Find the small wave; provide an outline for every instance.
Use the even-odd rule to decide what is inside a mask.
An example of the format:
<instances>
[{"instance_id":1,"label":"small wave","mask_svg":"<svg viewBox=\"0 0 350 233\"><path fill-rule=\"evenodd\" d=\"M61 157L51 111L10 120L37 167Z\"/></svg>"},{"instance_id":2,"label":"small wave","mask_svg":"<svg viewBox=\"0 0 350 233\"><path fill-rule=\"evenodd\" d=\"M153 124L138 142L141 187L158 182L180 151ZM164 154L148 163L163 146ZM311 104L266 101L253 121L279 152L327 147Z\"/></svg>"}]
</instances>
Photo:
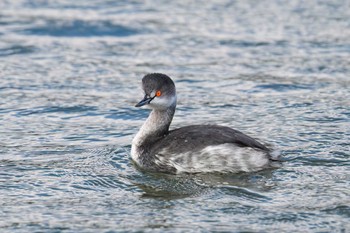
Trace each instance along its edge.
<instances>
[{"instance_id":1,"label":"small wave","mask_svg":"<svg viewBox=\"0 0 350 233\"><path fill-rule=\"evenodd\" d=\"M0 48L0 57L13 55L22 54L26 54L31 53L35 51L35 47L33 46L29 46L15 45L11 45L13 46L2 48Z\"/></svg>"},{"instance_id":2,"label":"small wave","mask_svg":"<svg viewBox=\"0 0 350 233\"><path fill-rule=\"evenodd\" d=\"M252 47L267 46L271 44L269 42L257 41L252 41L238 40L234 40L231 39L227 40L222 40L219 42L221 46L222 45L234 47Z\"/></svg>"},{"instance_id":3,"label":"small wave","mask_svg":"<svg viewBox=\"0 0 350 233\"><path fill-rule=\"evenodd\" d=\"M255 86L255 88L262 89L271 89L280 92L284 92L294 90L310 90L314 88L314 86L313 85L309 85L305 84L304 85L300 84L282 84L277 83L273 84L264 84Z\"/></svg>"},{"instance_id":4,"label":"small wave","mask_svg":"<svg viewBox=\"0 0 350 233\"><path fill-rule=\"evenodd\" d=\"M19 110L17 114L15 115L22 116L26 116L36 114L52 113L59 112L68 114L69 113L75 113L80 112L91 111L96 110L96 107L85 106L81 105L76 105L78 106L63 107L59 106L45 107L41 107L30 109L25 109Z\"/></svg>"},{"instance_id":5,"label":"small wave","mask_svg":"<svg viewBox=\"0 0 350 233\"><path fill-rule=\"evenodd\" d=\"M89 22L89 21L78 20L68 21L58 21L48 20L45 25L41 26L34 27L21 31L25 34L37 35L42 36L67 37L87 37L106 36L110 36L125 37L134 35L140 32L136 29L122 25L115 24L111 22L107 21L102 21L98 22L94 21Z\"/></svg>"}]
</instances>

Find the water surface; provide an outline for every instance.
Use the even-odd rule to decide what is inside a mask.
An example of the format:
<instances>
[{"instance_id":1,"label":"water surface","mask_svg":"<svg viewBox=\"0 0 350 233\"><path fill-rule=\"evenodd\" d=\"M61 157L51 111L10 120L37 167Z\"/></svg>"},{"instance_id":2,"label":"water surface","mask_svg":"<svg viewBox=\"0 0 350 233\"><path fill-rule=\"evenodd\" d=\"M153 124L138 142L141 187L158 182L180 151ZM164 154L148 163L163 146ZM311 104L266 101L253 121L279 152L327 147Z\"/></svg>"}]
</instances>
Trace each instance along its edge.
<instances>
[{"instance_id":1,"label":"water surface","mask_svg":"<svg viewBox=\"0 0 350 233\"><path fill-rule=\"evenodd\" d=\"M349 162L350 144L350 22L349 1L313 1L308 2L288 1L214 1L207 3L196 1L88 1L21 1L0 1L0 232L123 232L127 231L168 232L228 231L233 232L347 232L350 228L350 183ZM141 99L140 80L147 72L164 72L175 80L178 92L178 108L171 128L192 124L208 123L226 125L242 131L281 150L285 161L282 168L249 174L221 175L170 175L146 173L136 169L130 160L130 146L132 138L148 115L148 111L132 107Z\"/></svg>"}]
</instances>

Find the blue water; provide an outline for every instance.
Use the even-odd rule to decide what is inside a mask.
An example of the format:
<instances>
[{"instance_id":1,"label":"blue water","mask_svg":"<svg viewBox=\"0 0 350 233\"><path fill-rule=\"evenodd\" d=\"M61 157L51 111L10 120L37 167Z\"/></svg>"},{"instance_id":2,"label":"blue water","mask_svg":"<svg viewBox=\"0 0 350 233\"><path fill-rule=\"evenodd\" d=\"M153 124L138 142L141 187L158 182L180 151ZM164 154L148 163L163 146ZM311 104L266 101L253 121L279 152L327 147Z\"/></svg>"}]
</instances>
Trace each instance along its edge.
<instances>
[{"instance_id":1,"label":"blue water","mask_svg":"<svg viewBox=\"0 0 350 233\"><path fill-rule=\"evenodd\" d=\"M41 1L20 0L0 2L0 232L262 232L346 232L350 231L350 21L350 1L208 1L67 1ZM141 172L130 162L130 145L133 137L147 116L149 111L133 107L142 97L140 80L147 72L164 72L175 80L178 92L178 107L172 127L204 123L227 125L242 131L281 150L285 162L281 168L249 174L221 175L207 174L178 176Z\"/></svg>"}]
</instances>

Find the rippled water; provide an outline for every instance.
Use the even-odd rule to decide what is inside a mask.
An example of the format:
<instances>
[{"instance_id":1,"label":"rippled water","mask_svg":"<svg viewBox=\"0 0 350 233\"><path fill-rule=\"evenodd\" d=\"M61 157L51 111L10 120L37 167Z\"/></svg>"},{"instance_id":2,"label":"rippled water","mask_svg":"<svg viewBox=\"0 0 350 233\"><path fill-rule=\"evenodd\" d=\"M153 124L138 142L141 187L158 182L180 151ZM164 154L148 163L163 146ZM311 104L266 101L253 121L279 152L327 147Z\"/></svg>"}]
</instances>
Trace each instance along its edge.
<instances>
[{"instance_id":1,"label":"rippled water","mask_svg":"<svg viewBox=\"0 0 350 233\"><path fill-rule=\"evenodd\" d=\"M349 170L350 138L350 7L349 1L190 1L54 1L0 1L0 232L102 232L125 231L172 232L224 231L275 232L346 232L350 230L350 174ZM281 150L285 161L281 168L251 174L221 175L170 175L146 173L137 170L130 161L130 145L132 138L149 112L132 107L142 96L139 86L141 77L148 72L163 72L173 77L177 85L179 104L172 127L201 123L215 123L233 127L272 145Z\"/></svg>"}]
</instances>

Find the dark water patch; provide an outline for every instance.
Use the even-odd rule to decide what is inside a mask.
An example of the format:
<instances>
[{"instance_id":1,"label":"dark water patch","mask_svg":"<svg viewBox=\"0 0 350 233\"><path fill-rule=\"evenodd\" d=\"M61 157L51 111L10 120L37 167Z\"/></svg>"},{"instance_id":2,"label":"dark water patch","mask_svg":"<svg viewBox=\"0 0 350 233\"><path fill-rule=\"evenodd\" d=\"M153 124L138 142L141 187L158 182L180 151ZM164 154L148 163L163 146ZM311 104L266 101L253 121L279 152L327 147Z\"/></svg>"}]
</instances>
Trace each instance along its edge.
<instances>
[{"instance_id":1,"label":"dark water patch","mask_svg":"<svg viewBox=\"0 0 350 233\"><path fill-rule=\"evenodd\" d=\"M237 206L232 204L232 206L227 205L227 206L220 208L220 212L221 211L226 214L235 214L233 215L242 214L246 215L253 214L257 211L262 211L257 208L253 206L243 205L241 205Z\"/></svg>"},{"instance_id":2,"label":"dark water patch","mask_svg":"<svg viewBox=\"0 0 350 233\"><path fill-rule=\"evenodd\" d=\"M320 41L315 40L311 41L306 41L305 44L311 48L318 49L334 49L331 51L349 51L350 49L350 44L348 43L340 43L336 41Z\"/></svg>"},{"instance_id":3,"label":"dark water patch","mask_svg":"<svg viewBox=\"0 0 350 233\"><path fill-rule=\"evenodd\" d=\"M303 102L301 103L297 103L287 104L287 103L283 106L280 108L290 108L294 109L299 108L308 108L312 106L313 105L315 104L311 102Z\"/></svg>"},{"instance_id":4,"label":"dark water patch","mask_svg":"<svg viewBox=\"0 0 350 233\"><path fill-rule=\"evenodd\" d=\"M204 82L204 80L196 79L185 79L184 78L176 80L176 83L200 83Z\"/></svg>"},{"instance_id":5,"label":"dark water patch","mask_svg":"<svg viewBox=\"0 0 350 233\"><path fill-rule=\"evenodd\" d=\"M214 104L210 105L210 108L215 108L213 109L219 108L217 109L232 108L240 108L241 106L242 105L227 104L215 104L213 105Z\"/></svg>"},{"instance_id":6,"label":"dark water patch","mask_svg":"<svg viewBox=\"0 0 350 233\"><path fill-rule=\"evenodd\" d=\"M36 48L33 46L26 46L18 45L14 45L7 48L0 48L0 57L5 56L15 55L22 54L27 54L35 52Z\"/></svg>"},{"instance_id":7,"label":"dark water patch","mask_svg":"<svg viewBox=\"0 0 350 233\"><path fill-rule=\"evenodd\" d=\"M345 166L345 167L350 165L350 163L347 159L331 158L325 158L313 156L308 156L306 157L299 157L298 160L299 161L303 163L305 165L317 166L332 167L340 167ZM321 152L322 151L317 151L315 152L317 155L317 152ZM307 153L312 154L312 152L309 152Z\"/></svg>"},{"instance_id":8,"label":"dark water patch","mask_svg":"<svg viewBox=\"0 0 350 233\"><path fill-rule=\"evenodd\" d=\"M23 117L21 116L26 116L38 114L57 113L71 114L74 113L92 111L96 111L97 107L80 105L76 105L78 106L69 106L65 107L61 106L53 106L47 107L49 106L38 107L30 109L23 109L17 110L16 116Z\"/></svg>"},{"instance_id":9,"label":"dark water patch","mask_svg":"<svg viewBox=\"0 0 350 233\"><path fill-rule=\"evenodd\" d=\"M70 186L72 187L72 188L80 190L89 191L94 191L96 192L101 191L92 186L86 186L78 184L74 184Z\"/></svg>"},{"instance_id":10,"label":"dark water patch","mask_svg":"<svg viewBox=\"0 0 350 233\"><path fill-rule=\"evenodd\" d=\"M320 117L303 117L304 122L305 121L312 122L316 122L326 124L332 123L333 124L337 123L348 122L349 119L345 117L337 117L324 116Z\"/></svg>"},{"instance_id":11,"label":"dark water patch","mask_svg":"<svg viewBox=\"0 0 350 233\"><path fill-rule=\"evenodd\" d=\"M197 109L196 107L186 106L181 106L177 107L177 111L176 115L177 114L181 113L184 114L189 111L193 111Z\"/></svg>"},{"instance_id":12,"label":"dark water patch","mask_svg":"<svg viewBox=\"0 0 350 233\"><path fill-rule=\"evenodd\" d=\"M223 40L219 41L219 44L222 45L234 47L256 47L267 46L271 44L268 42L257 41L253 41L235 40L230 39L228 40Z\"/></svg>"},{"instance_id":13,"label":"dark water patch","mask_svg":"<svg viewBox=\"0 0 350 233\"><path fill-rule=\"evenodd\" d=\"M23 2L23 6L26 8L34 9L34 10L39 8L50 9L59 9L63 11L66 10L74 9L81 10L85 10L114 9L116 8L125 6L129 4L132 5L138 5L141 3L137 1L132 1L120 0L118 1L102 1L97 5L92 2L88 1L84 2L78 1L69 2L71 1L53 1L55 2L47 1L40 2L32 1L27 1Z\"/></svg>"},{"instance_id":14,"label":"dark water patch","mask_svg":"<svg viewBox=\"0 0 350 233\"><path fill-rule=\"evenodd\" d=\"M80 134L73 136L67 136L62 138L69 141L82 141L82 143L99 142L105 142L109 141L107 139L95 138L91 138L91 134Z\"/></svg>"},{"instance_id":15,"label":"dark water patch","mask_svg":"<svg viewBox=\"0 0 350 233\"><path fill-rule=\"evenodd\" d=\"M272 84L263 84L255 86L255 88L260 89L270 89L279 92L284 92L296 90L310 90L314 89L314 85L308 84L281 84L276 83Z\"/></svg>"},{"instance_id":16,"label":"dark water patch","mask_svg":"<svg viewBox=\"0 0 350 233\"><path fill-rule=\"evenodd\" d=\"M109 21L85 21L81 20L65 21L59 21L47 20L46 25L42 26L35 27L23 30L22 33L33 35L43 36L66 37L91 37L108 36L125 37L135 35L140 33L140 31L134 28L126 26L115 24Z\"/></svg>"},{"instance_id":17,"label":"dark water patch","mask_svg":"<svg viewBox=\"0 0 350 233\"><path fill-rule=\"evenodd\" d=\"M342 215L348 218L350 218L350 206L342 205L340 205L335 207L324 209L321 211L324 212L328 214Z\"/></svg>"},{"instance_id":18,"label":"dark water patch","mask_svg":"<svg viewBox=\"0 0 350 233\"><path fill-rule=\"evenodd\" d=\"M246 188L241 187L227 186L220 186L220 192L222 192L228 195L234 195L235 197L242 198L248 200L252 202L268 202L272 200L271 198L263 195L261 193L255 192Z\"/></svg>"},{"instance_id":19,"label":"dark water patch","mask_svg":"<svg viewBox=\"0 0 350 233\"><path fill-rule=\"evenodd\" d=\"M274 222L281 222L286 223L290 222L292 223L296 223L300 221L305 221L310 218L312 218L316 215L314 213L306 212L301 212L297 213L293 211L287 209L277 213L270 213L263 217L262 216L262 220L265 222L267 221L271 223Z\"/></svg>"},{"instance_id":20,"label":"dark water patch","mask_svg":"<svg viewBox=\"0 0 350 233\"><path fill-rule=\"evenodd\" d=\"M349 158L350 156L350 141L349 143L339 144L339 146L344 147L345 151L330 151L330 155L331 154L336 157L342 159ZM345 149L347 148L348 150Z\"/></svg>"}]
</instances>

